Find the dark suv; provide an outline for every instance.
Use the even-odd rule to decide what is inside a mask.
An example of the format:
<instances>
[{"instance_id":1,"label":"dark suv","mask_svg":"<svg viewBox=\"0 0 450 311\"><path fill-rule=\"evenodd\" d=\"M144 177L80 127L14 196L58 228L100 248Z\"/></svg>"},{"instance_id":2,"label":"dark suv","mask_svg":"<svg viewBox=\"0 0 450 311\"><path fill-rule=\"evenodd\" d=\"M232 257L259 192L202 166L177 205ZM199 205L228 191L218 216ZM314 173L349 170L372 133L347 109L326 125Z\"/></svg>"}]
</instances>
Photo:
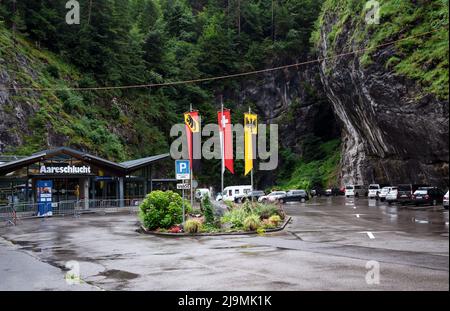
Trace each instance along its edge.
<instances>
[{"instance_id":1,"label":"dark suv","mask_svg":"<svg viewBox=\"0 0 450 311\"><path fill-rule=\"evenodd\" d=\"M427 185L415 184L402 184L398 185L398 191L397 202L403 205L410 203L414 200L412 197L414 192L418 189L423 187L427 187Z\"/></svg>"},{"instance_id":2,"label":"dark suv","mask_svg":"<svg viewBox=\"0 0 450 311\"><path fill-rule=\"evenodd\" d=\"M285 197L279 199L280 204L281 203L290 202L304 202L309 199L308 193L304 190L291 190L287 192Z\"/></svg>"},{"instance_id":3,"label":"dark suv","mask_svg":"<svg viewBox=\"0 0 450 311\"><path fill-rule=\"evenodd\" d=\"M413 201L416 206L423 204L432 205L434 206L438 204L438 203L442 203L443 201L444 192L440 189L436 187L422 187L417 190L416 190L412 196Z\"/></svg>"}]
</instances>

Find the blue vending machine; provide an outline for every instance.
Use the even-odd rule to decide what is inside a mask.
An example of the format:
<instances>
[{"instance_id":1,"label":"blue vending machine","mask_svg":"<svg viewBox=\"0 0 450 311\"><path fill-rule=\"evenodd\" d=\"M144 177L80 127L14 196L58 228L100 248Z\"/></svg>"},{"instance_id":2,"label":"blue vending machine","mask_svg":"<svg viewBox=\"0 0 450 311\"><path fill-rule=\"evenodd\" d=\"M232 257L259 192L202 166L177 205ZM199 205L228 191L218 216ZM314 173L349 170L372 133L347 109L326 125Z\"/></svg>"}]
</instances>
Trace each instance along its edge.
<instances>
[{"instance_id":1,"label":"blue vending machine","mask_svg":"<svg viewBox=\"0 0 450 311\"><path fill-rule=\"evenodd\" d=\"M37 192L38 212L38 216L52 216L52 194L53 182L50 180L38 180L36 186Z\"/></svg>"}]
</instances>

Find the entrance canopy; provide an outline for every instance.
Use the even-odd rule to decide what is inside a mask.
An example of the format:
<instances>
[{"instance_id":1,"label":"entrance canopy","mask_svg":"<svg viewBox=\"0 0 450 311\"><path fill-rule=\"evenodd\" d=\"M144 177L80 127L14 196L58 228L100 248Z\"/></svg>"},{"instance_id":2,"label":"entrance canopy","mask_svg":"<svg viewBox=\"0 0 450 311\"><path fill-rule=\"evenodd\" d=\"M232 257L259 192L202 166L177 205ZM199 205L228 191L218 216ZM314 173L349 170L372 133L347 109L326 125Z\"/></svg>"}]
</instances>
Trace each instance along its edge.
<instances>
[{"instance_id":1,"label":"entrance canopy","mask_svg":"<svg viewBox=\"0 0 450 311\"><path fill-rule=\"evenodd\" d=\"M85 163L90 164L112 173L116 176L126 176L140 169L148 166L155 162L169 158L169 153L118 163L107 160L100 157L96 156L67 147L61 147L53 149L47 150L36 153L30 156L3 163L0 163L0 176L10 173L36 163L43 162L48 159L58 156L68 156L79 160ZM84 168L72 167L67 167L66 170L80 170ZM78 172L83 173L89 173L85 170ZM51 169L55 170L57 168L46 168L46 170ZM64 171L56 173L65 173ZM44 173L49 173L48 170Z\"/></svg>"}]
</instances>

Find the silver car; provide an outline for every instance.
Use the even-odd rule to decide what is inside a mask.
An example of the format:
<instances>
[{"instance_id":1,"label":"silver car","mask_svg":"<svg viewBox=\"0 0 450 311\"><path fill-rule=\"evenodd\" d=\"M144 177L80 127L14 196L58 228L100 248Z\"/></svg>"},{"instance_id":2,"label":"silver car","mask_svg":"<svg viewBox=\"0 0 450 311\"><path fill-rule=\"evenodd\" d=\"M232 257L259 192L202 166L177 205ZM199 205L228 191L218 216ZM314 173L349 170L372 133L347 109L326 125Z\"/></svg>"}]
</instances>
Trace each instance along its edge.
<instances>
[{"instance_id":1,"label":"silver car","mask_svg":"<svg viewBox=\"0 0 450 311\"><path fill-rule=\"evenodd\" d=\"M258 198L258 202L275 202L279 200L280 198L284 198L286 196L286 192L284 191L274 191L268 194L269 195L262 196Z\"/></svg>"}]
</instances>

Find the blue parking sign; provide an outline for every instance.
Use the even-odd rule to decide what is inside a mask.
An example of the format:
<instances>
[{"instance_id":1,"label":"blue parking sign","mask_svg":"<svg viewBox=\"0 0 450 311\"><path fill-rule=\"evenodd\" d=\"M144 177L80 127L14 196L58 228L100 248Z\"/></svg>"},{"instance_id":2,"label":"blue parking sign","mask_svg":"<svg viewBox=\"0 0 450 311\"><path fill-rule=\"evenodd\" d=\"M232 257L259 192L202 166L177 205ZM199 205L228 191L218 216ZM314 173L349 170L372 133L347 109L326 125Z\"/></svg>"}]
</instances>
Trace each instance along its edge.
<instances>
[{"instance_id":1,"label":"blue parking sign","mask_svg":"<svg viewBox=\"0 0 450 311\"><path fill-rule=\"evenodd\" d=\"M180 180L189 179L190 179L190 161L188 160L176 160L175 163L175 165L176 179Z\"/></svg>"}]
</instances>

